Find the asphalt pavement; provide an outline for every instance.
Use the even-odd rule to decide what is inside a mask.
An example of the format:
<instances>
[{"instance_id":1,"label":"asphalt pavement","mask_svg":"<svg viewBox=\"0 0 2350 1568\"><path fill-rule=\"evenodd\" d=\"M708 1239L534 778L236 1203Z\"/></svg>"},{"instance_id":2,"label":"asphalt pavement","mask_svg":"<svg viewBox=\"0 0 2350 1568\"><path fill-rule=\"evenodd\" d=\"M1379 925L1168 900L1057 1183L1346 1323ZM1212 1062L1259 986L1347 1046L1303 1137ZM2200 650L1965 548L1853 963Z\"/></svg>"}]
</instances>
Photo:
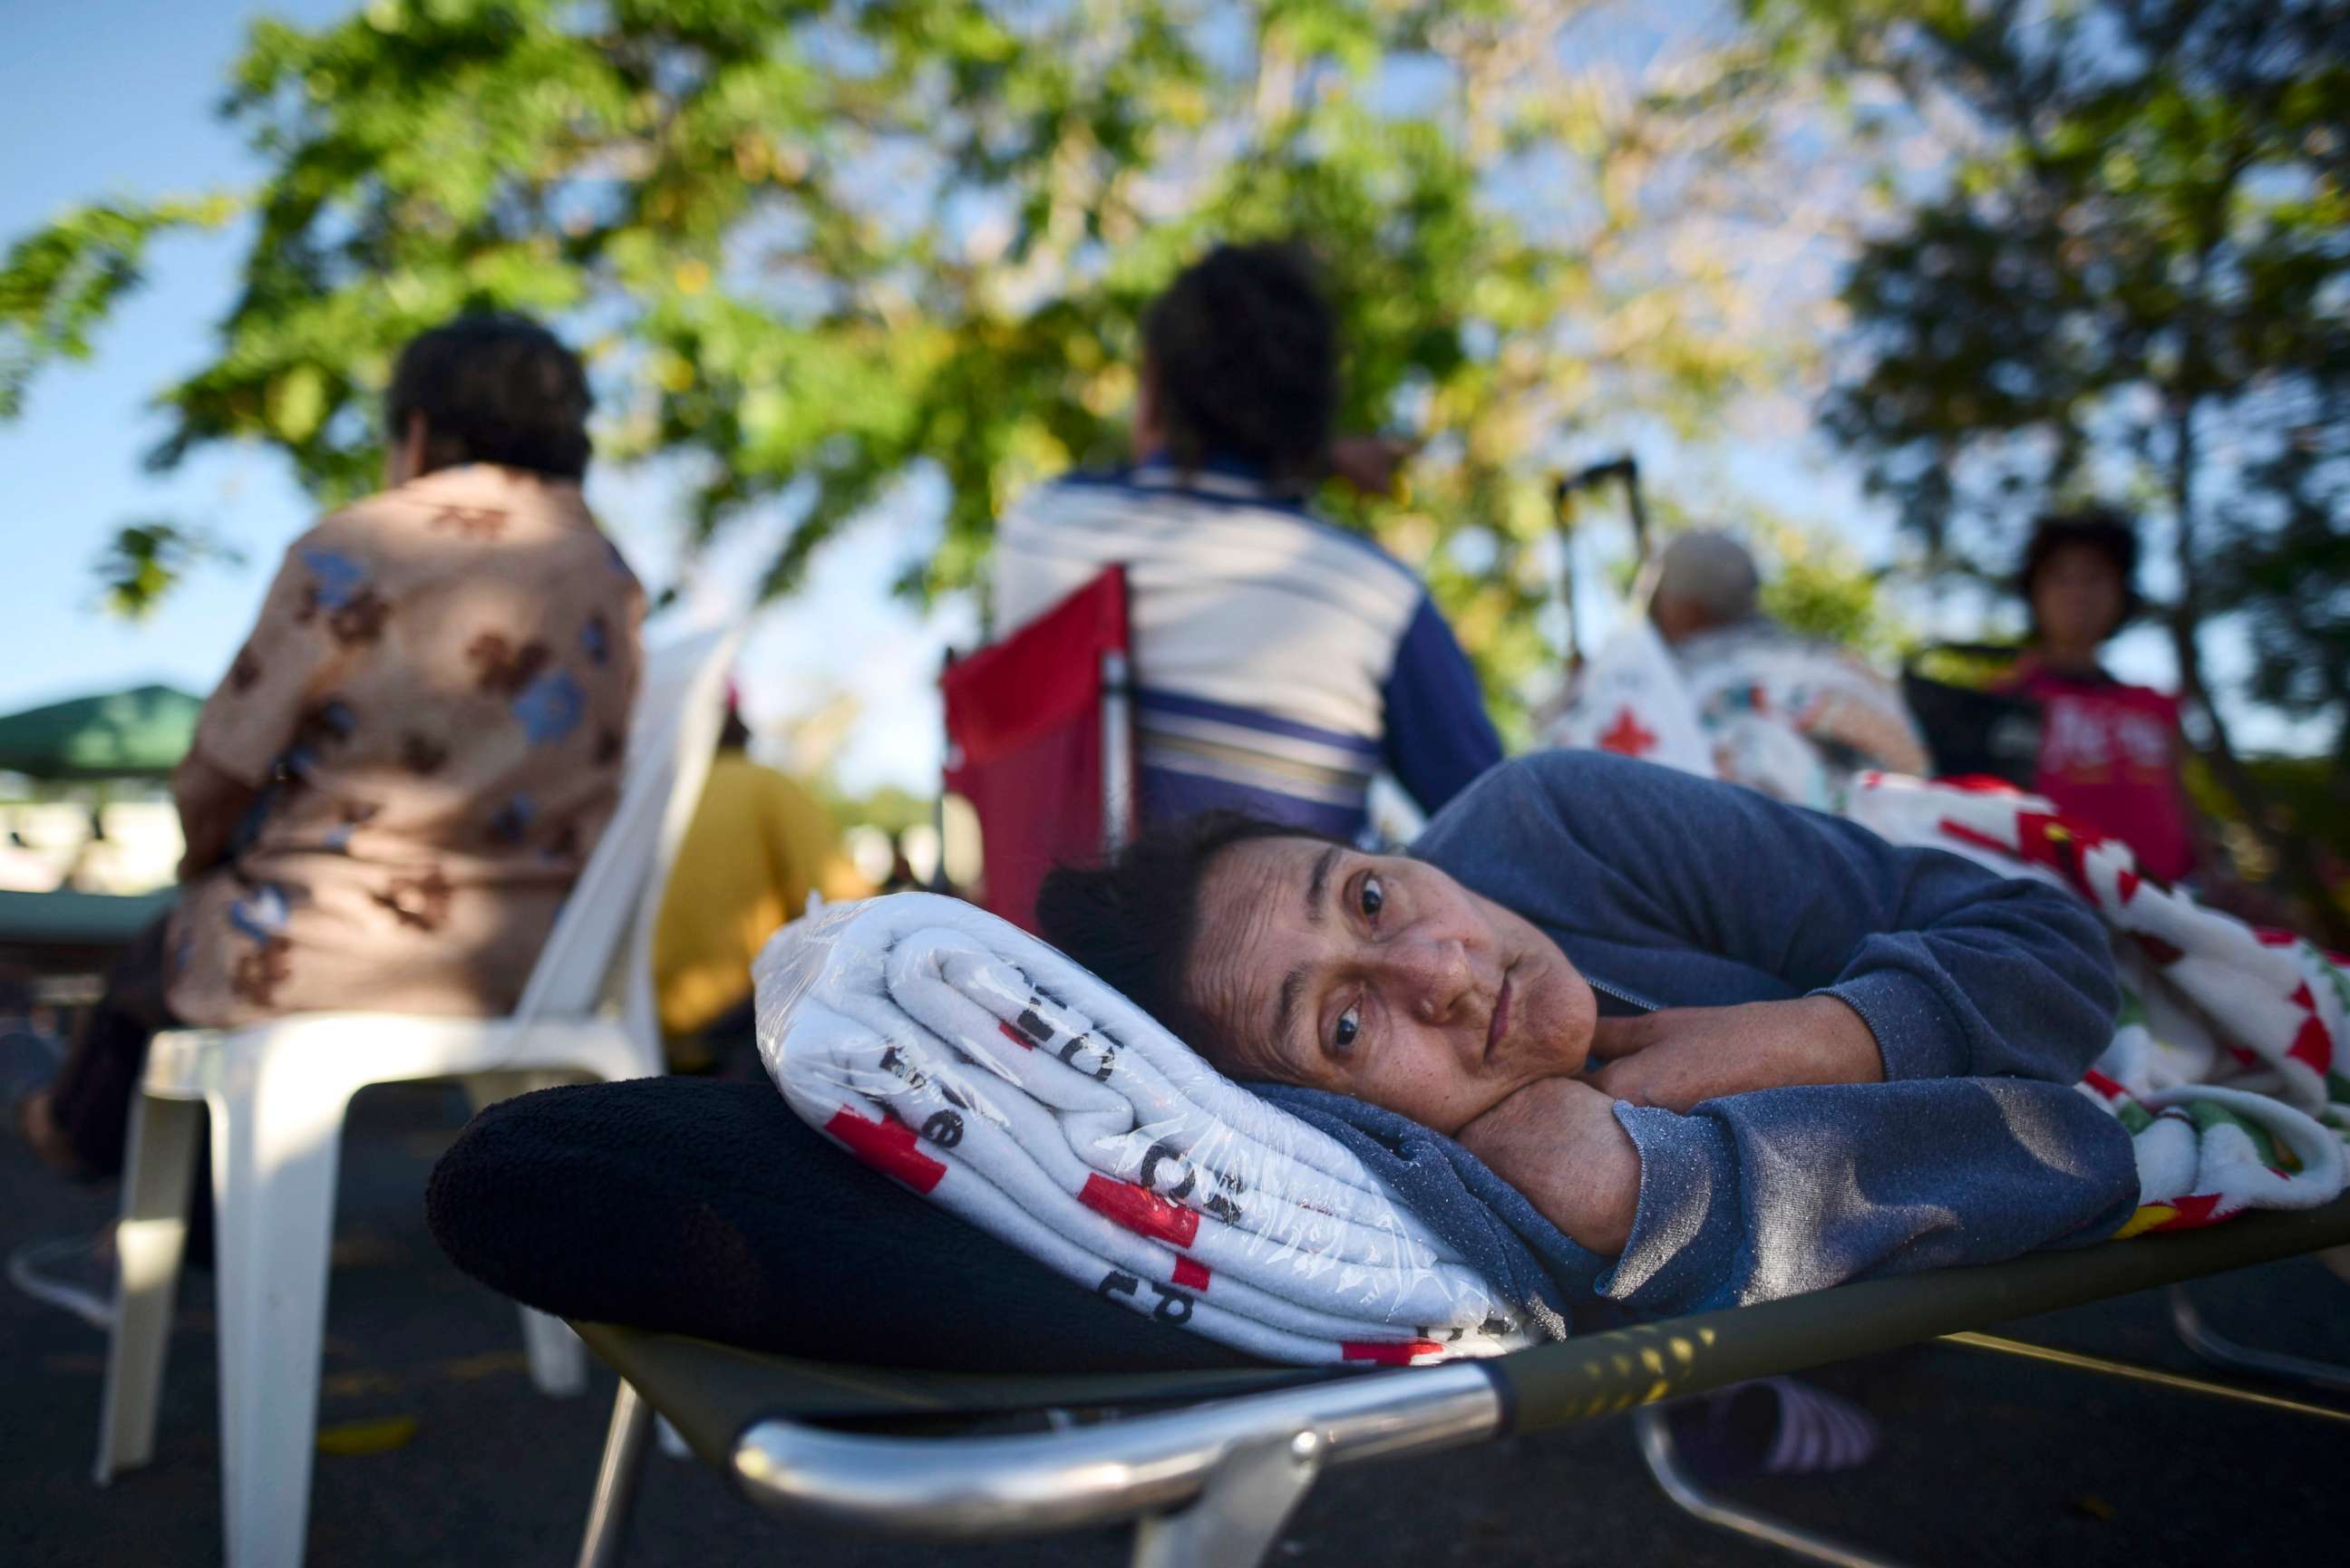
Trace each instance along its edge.
<instances>
[{"instance_id":1,"label":"asphalt pavement","mask_svg":"<svg viewBox=\"0 0 2350 1568\"><path fill-rule=\"evenodd\" d=\"M1938 1345L1823 1370L1816 1381L1857 1397L1884 1423L1882 1452L1847 1475L1750 1482L1734 1495L1901 1562L2137 1567L2338 1562L2350 1534L2350 1427L2246 1409ZM601 1370L583 1398L546 1399L529 1385L512 1309L442 1261L422 1222L422 1180L465 1115L456 1090L406 1085L362 1095L345 1147L309 1536L314 1566L568 1564L576 1552L613 1383ZM1793 1560L1680 1515L1654 1490L1621 1421L1327 1477L1291 1524L1273 1559L1275 1568L1641 1564L1765 1568ZM183 1282L153 1465L101 1490L89 1480L105 1347L96 1331L0 1286L0 1564L195 1568L220 1561L212 1277L192 1270ZM633 1566L1111 1565L1124 1561L1124 1537L1108 1532L970 1550L860 1542L783 1525L756 1513L695 1462L654 1459L626 1559ZM2312 1260L2292 1260L2198 1286L2208 1317L2230 1335L2350 1364L2350 1289ZM2005 1327L2018 1336L2194 1373L2202 1369L2169 1335L2160 1296L2143 1294ZM0 1240L6 1245L103 1223L112 1194L59 1184L12 1140L0 1141Z\"/></svg>"}]
</instances>

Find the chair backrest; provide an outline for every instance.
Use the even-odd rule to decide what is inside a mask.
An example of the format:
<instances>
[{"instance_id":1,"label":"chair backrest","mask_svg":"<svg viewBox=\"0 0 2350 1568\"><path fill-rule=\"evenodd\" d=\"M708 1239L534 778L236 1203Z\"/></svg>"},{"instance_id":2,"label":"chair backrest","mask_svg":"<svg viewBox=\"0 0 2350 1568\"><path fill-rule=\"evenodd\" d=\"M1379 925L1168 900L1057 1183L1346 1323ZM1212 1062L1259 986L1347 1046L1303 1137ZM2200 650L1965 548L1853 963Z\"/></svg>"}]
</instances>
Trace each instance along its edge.
<instances>
[{"instance_id":1,"label":"chair backrest","mask_svg":"<svg viewBox=\"0 0 2350 1568\"><path fill-rule=\"evenodd\" d=\"M515 1012L519 1020L583 1015L617 998L631 1037L644 1053L647 1072L659 1070L660 1043L652 990L650 944L668 872L706 779L723 717L725 677L740 639L739 628L698 634L646 653L631 719L620 795L616 809L557 918Z\"/></svg>"},{"instance_id":2,"label":"chair backrest","mask_svg":"<svg viewBox=\"0 0 2350 1568\"><path fill-rule=\"evenodd\" d=\"M1990 691L1991 683L2012 666L2017 649L1991 644L1950 643L1922 649L1904 662L1901 692L1927 744L1937 777L1991 776L2028 790L2034 787L2043 735L2043 704L2019 693Z\"/></svg>"},{"instance_id":3,"label":"chair backrest","mask_svg":"<svg viewBox=\"0 0 2350 1568\"><path fill-rule=\"evenodd\" d=\"M1035 896L1046 871L1058 861L1088 859L1123 842L1133 820L1135 780L1129 693L1130 650L1125 569L1113 566L1005 639L949 664L941 678L948 743L946 788L969 799L981 824L985 908L1033 932Z\"/></svg>"}]
</instances>

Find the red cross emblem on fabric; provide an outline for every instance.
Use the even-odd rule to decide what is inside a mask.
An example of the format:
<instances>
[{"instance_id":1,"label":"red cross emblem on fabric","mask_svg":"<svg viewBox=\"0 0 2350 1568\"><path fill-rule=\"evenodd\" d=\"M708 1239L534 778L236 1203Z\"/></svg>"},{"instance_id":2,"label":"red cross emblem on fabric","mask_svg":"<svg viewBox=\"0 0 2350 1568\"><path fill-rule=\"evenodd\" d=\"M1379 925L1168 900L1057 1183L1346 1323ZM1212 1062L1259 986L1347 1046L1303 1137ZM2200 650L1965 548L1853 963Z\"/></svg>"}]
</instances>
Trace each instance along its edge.
<instances>
[{"instance_id":1,"label":"red cross emblem on fabric","mask_svg":"<svg viewBox=\"0 0 2350 1568\"><path fill-rule=\"evenodd\" d=\"M1637 758L1643 756L1655 748L1659 738L1654 732L1643 728L1630 707L1620 708L1613 725L1598 737L1598 746L1605 751Z\"/></svg>"}]
</instances>

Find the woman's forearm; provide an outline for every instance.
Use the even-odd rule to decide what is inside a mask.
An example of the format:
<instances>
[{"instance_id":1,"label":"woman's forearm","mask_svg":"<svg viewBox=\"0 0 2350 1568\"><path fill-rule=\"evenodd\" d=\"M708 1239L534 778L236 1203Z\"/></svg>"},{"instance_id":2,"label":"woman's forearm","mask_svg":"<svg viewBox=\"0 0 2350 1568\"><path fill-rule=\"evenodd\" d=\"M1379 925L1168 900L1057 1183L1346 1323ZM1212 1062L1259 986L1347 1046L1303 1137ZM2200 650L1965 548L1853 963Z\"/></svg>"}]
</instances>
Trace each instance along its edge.
<instances>
[{"instance_id":1,"label":"woman's forearm","mask_svg":"<svg viewBox=\"0 0 2350 1568\"><path fill-rule=\"evenodd\" d=\"M252 786L206 761L201 753L192 752L182 763L172 777L172 792L181 820L184 848L177 872L183 882L218 865L225 857L235 827L258 793Z\"/></svg>"},{"instance_id":2,"label":"woman's forearm","mask_svg":"<svg viewBox=\"0 0 2350 1568\"><path fill-rule=\"evenodd\" d=\"M1834 995L1823 995L1714 1007L1668 1009L1631 1017L1599 1019L1592 1052L1607 1063L1588 1082L1613 1099L1686 1112L1703 1102L1724 1096L1786 1086L1880 1082L1885 1076L1880 1049L1865 1019Z\"/></svg>"},{"instance_id":3,"label":"woman's forearm","mask_svg":"<svg viewBox=\"0 0 2350 1568\"><path fill-rule=\"evenodd\" d=\"M1628 1240L1638 1210L1641 1168L1638 1148L1615 1116L1615 1102L1588 1083L1556 1076L1526 1085L1461 1131L1457 1140L1529 1200L1536 1210L1578 1244L1605 1256L1619 1255Z\"/></svg>"}]
</instances>

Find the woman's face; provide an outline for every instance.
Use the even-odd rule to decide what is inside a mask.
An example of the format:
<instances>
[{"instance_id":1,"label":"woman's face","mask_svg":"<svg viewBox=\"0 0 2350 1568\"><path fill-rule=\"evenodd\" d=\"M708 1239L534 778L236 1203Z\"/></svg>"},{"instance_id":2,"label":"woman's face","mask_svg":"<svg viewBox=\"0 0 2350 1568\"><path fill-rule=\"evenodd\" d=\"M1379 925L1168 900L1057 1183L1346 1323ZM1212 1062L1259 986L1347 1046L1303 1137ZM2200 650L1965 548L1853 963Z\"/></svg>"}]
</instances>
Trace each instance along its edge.
<instances>
[{"instance_id":1,"label":"woman's face","mask_svg":"<svg viewBox=\"0 0 2350 1568\"><path fill-rule=\"evenodd\" d=\"M1186 972L1187 999L1230 1045L1236 1074L1339 1092L1395 1111L1442 1133L1453 1134L1529 1081L1580 1072L1590 1046L1596 1008L1590 988L1555 944L1531 923L1420 861L1365 854L1305 838L1249 840L1222 851L1210 865L1200 889L1200 931Z\"/></svg>"},{"instance_id":2,"label":"woman's face","mask_svg":"<svg viewBox=\"0 0 2350 1568\"><path fill-rule=\"evenodd\" d=\"M2073 544L2053 551L2033 577L2031 596L2034 619L2043 641L2063 649L2093 649L2113 634L2120 623L2124 606L2124 583L2113 558L2094 545Z\"/></svg>"}]
</instances>

